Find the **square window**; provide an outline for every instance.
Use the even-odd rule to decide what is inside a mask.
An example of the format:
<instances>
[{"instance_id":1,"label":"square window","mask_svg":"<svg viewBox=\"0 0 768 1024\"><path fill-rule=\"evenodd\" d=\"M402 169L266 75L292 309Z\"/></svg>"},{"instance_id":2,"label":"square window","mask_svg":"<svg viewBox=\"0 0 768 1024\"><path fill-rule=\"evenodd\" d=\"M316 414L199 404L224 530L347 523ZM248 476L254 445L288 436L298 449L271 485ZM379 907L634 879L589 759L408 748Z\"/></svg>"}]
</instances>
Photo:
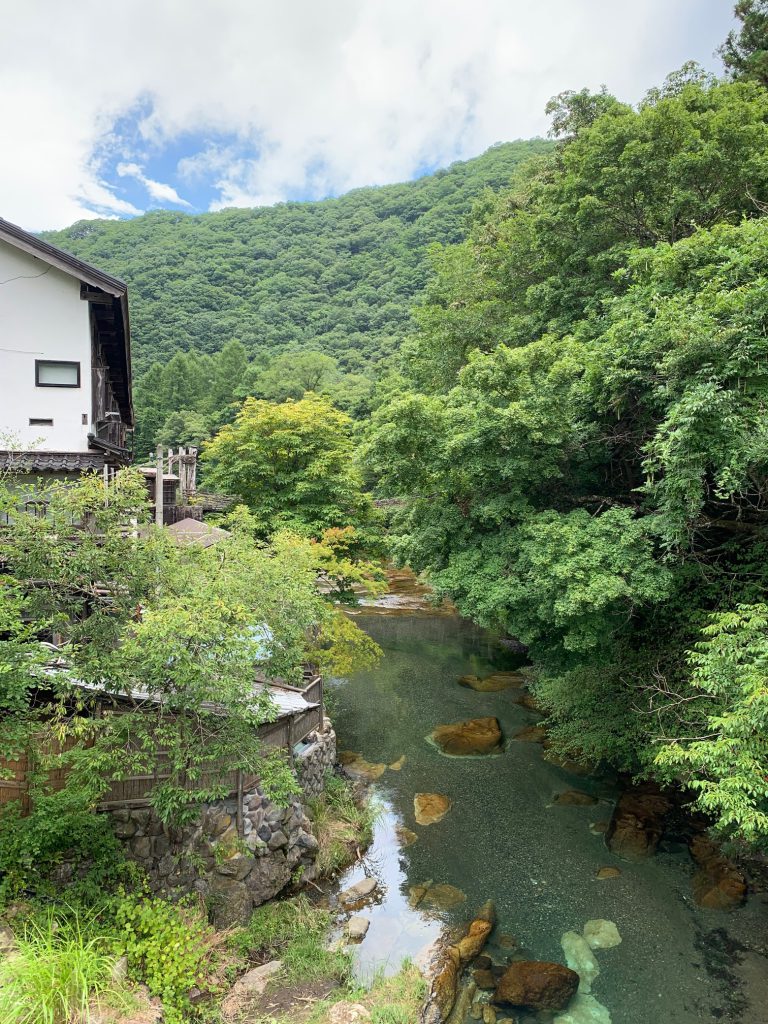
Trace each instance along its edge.
<instances>
[{"instance_id":1,"label":"square window","mask_svg":"<svg viewBox=\"0 0 768 1024\"><path fill-rule=\"evenodd\" d=\"M35 380L36 386L45 387L59 387L80 388L80 362L35 360Z\"/></svg>"}]
</instances>

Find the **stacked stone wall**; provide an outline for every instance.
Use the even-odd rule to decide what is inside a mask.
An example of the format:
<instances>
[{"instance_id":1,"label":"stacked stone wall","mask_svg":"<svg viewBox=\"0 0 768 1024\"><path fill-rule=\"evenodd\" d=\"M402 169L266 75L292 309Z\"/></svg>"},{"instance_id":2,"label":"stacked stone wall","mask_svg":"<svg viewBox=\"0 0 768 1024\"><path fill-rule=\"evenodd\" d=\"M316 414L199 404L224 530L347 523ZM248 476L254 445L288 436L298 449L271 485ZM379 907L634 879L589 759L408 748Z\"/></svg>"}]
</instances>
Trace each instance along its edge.
<instances>
[{"instance_id":1,"label":"stacked stone wall","mask_svg":"<svg viewBox=\"0 0 768 1024\"><path fill-rule=\"evenodd\" d=\"M303 801L321 794L326 774L336 760L336 739L330 723L313 735L311 744L297 757L297 772L304 796L293 798L284 808L269 800L258 787L243 794L243 836L237 834L237 799L232 797L201 806L195 822L182 827L165 826L150 807L126 808L109 811L115 835L125 843L128 854L145 869L152 890L173 897L195 892L206 900L214 923L220 927L246 922L253 908L274 897L293 880L314 878L317 843Z\"/></svg>"},{"instance_id":2,"label":"stacked stone wall","mask_svg":"<svg viewBox=\"0 0 768 1024\"><path fill-rule=\"evenodd\" d=\"M309 799L317 798L324 790L326 774L332 770L336 760L336 735L330 723L327 719L324 726L309 736L310 745L296 757L297 772L305 797Z\"/></svg>"}]
</instances>

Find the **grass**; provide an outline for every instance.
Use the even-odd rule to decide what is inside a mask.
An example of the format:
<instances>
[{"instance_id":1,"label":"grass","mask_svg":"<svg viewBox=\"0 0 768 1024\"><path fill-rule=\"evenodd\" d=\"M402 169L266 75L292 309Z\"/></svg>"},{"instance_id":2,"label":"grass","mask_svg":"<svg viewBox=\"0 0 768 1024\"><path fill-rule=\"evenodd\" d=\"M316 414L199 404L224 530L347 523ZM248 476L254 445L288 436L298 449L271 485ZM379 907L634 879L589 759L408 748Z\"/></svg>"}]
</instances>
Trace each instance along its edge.
<instances>
[{"instance_id":1,"label":"grass","mask_svg":"<svg viewBox=\"0 0 768 1024\"><path fill-rule=\"evenodd\" d=\"M311 981L327 977L345 981L349 974L350 960L346 953L328 950L326 946L330 917L328 911L315 906L303 895L267 904L255 910L247 927L234 933L230 941L233 949L241 956L256 962L280 958L283 962L287 982Z\"/></svg>"},{"instance_id":2,"label":"grass","mask_svg":"<svg viewBox=\"0 0 768 1024\"><path fill-rule=\"evenodd\" d=\"M113 1003L121 998L120 987L112 980L112 971L116 958L102 938L90 934L88 924L76 916L64 921L58 921L50 914L44 920L28 920L16 938L16 950L0 962L0 1024L86 1024L91 1018L91 1008Z\"/></svg>"},{"instance_id":3,"label":"grass","mask_svg":"<svg viewBox=\"0 0 768 1024\"><path fill-rule=\"evenodd\" d=\"M377 813L375 807L369 799L360 799L352 783L330 772L326 777L325 792L318 798L310 802L309 809L319 846L317 858L317 864L321 875L331 875L350 862L358 849L362 849L370 845Z\"/></svg>"},{"instance_id":4,"label":"grass","mask_svg":"<svg viewBox=\"0 0 768 1024\"><path fill-rule=\"evenodd\" d=\"M307 1016L301 1018L305 1024L327 1024L331 1008L342 1001L365 1006L371 1014L370 1024L414 1024L418 1019L426 992L426 983L420 971L409 961L405 961L397 974L390 977L378 976L369 989L350 986L339 991L334 998L318 1002ZM295 1024L295 1016L277 1018L267 1017L258 1019L254 1024Z\"/></svg>"}]
</instances>

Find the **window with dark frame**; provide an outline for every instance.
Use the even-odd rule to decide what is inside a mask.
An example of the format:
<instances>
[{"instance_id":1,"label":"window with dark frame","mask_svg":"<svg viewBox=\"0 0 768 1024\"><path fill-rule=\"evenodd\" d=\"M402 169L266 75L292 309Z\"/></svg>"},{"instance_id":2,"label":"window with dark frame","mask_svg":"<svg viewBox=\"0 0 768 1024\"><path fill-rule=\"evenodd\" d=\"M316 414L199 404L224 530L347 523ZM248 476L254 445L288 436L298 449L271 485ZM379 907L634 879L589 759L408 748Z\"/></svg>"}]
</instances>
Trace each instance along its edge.
<instances>
[{"instance_id":1,"label":"window with dark frame","mask_svg":"<svg viewBox=\"0 0 768 1024\"><path fill-rule=\"evenodd\" d=\"M39 387L79 388L81 384L80 362L53 360L35 360L35 384Z\"/></svg>"}]
</instances>

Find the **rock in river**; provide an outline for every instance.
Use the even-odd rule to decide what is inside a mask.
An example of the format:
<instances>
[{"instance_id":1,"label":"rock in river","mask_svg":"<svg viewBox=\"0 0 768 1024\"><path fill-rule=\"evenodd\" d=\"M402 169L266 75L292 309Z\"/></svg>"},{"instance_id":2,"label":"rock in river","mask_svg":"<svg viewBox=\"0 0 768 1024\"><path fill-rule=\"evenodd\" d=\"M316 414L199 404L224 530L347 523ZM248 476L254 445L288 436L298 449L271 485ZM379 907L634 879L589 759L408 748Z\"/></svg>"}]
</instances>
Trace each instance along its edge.
<instances>
[{"instance_id":1,"label":"rock in river","mask_svg":"<svg viewBox=\"0 0 768 1024\"><path fill-rule=\"evenodd\" d=\"M705 836L697 835L691 840L690 851L700 870L695 874L692 884L694 897L698 905L710 909L731 910L745 901L747 890L747 884L744 876L733 862L722 854L719 847Z\"/></svg>"},{"instance_id":2,"label":"rock in river","mask_svg":"<svg viewBox=\"0 0 768 1024\"><path fill-rule=\"evenodd\" d=\"M592 949L607 949L619 945L622 940L615 923L611 921L602 919L594 919L587 922L583 930L583 935L586 941Z\"/></svg>"},{"instance_id":3,"label":"rock in river","mask_svg":"<svg viewBox=\"0 0 768 1024\"><path fill-rule=\"evenodd\" d=\"M481 907L464 936L459 939L456 945L461 963L467 963L477 957L482 951L495 923L495 910L493 901L489 900Z\"/></svg>"},{"instance_id":4,"label":"rock in river","mask_svg":"<svg viewBox=\"0 0 768 1024\"><path fill-rule=\"evenodd\" d=\"M600 968L589 944L583 936L573 931L568 931L562 936L561 943L568 967L577 972L580 978L579 992L587 994L591 992L592 983L600 972Z\"/></svg>"},{"instance_id":5,"label":"rock in river","mask_svg":"<svg viewBox=\"0 0 768 1024\"><path fill-rule=\"evenodd\" d=\"M351 751L341 751L338 755L339 761L350 775L370 781L374 781L379 778L387 769L387 765L383 763L372 763L366 760L361 754Z\"/></svg>"},{"instance_id":6,"label":"rock in river","mask_svg":"<svg viewBox=\"0 0 768 1024\"><path fill-rule=\"evenodd\" d=\"M573 1000L565 1012L556 1014L553 1020L553 1024L611 1024L611 1018L608 1010L591 995L579 992Z\"/></svg>"},{"instance_id":7,"label":"rock in river","mask_svg":"<svg viewBox=\"0 0 768 1024\"><path fill-rule=\"evenodd\" d=\"M650 783L646 783L623 792L617 804L606 835L608 845L612 852L626 859L636 861L644 859L654 854L663 833L665 816L670 809L671 803L658 787Z\"/></svg>"},{"instance_id":8,"label":"rock in river","mask_svg":"<svg viewBox=\"0 0 768 1024\"><path fill-rule=\"evenodd\" d=\"M378 883L375 878L367 877L361 880L339 894L339 902L347 905L357 903L367 898L376 890Z\"/></svg>"},{"instance_id":9,"label":"rock in river","mask_svg":"<svg viewBox=\"0 0 768 1024\"><path fill-rule=\"evenodd\" d=\"M578 974L569 968L557 963L538 961L518 961L512 963L499 981L493 1001L497 1004L504 1004L536 1010L564 1010L578 990L580 980Z\"/></svg>"},{"instance_id":10,"label":"rock in river","mask_svg":"<svg viewBox=\"0 0 768 1024\"><path fill-rule=\"evenodd\" d=\"M451 808L451 802L449 798L441 794L429 793L417 793L414 797L414 810L417 823L425 826L439 822Z\"/></svg>"},{"instance_id":11,"label":"rock in river","mask_svg":"<svg viewBox=\"0 0 768 1024\"><path fill-rule=\"evenodd\" d=\"M567 806L589 806L597 803L597 799L591 795L582 791L570 789L561 792L556 795L554 799L555 804Z\"/></svg>"},{"instance_id":12,"label":"rock in river","mask_svg":"<svg viewBox=\"0 0 768 1024\"><path fill-rule=\"evenodd\" d=\"M547 737L546 731L542 726L534 725L530 725L521 729L514 735L514 739L519 742L544 743Z\"/></svg>"},{"instance_id":13,"label":"rock in river","mask_svg":"<svg viewBox=\"0 0 768 1024\"><path fill-rule=\"evenodd\" d=\"M500 753L502 749L502 735L499 721L494 717L486 717L438 726L429 737L440 749L443 753L454 756L479 756Z\"/></svg>"},{"instance_id":14,"label":"rock in river","mask_svg":"<svg viewBox=\"0 0 768 1024\"><path fill-rule=\"evenodd\" d=\"M514 672L500 672L483 678L473 675L462 676L459 680L459 684L479 692L496 692L512 688L522 687L525 681L523 676Z\"/></svg>"}]
</instances>

